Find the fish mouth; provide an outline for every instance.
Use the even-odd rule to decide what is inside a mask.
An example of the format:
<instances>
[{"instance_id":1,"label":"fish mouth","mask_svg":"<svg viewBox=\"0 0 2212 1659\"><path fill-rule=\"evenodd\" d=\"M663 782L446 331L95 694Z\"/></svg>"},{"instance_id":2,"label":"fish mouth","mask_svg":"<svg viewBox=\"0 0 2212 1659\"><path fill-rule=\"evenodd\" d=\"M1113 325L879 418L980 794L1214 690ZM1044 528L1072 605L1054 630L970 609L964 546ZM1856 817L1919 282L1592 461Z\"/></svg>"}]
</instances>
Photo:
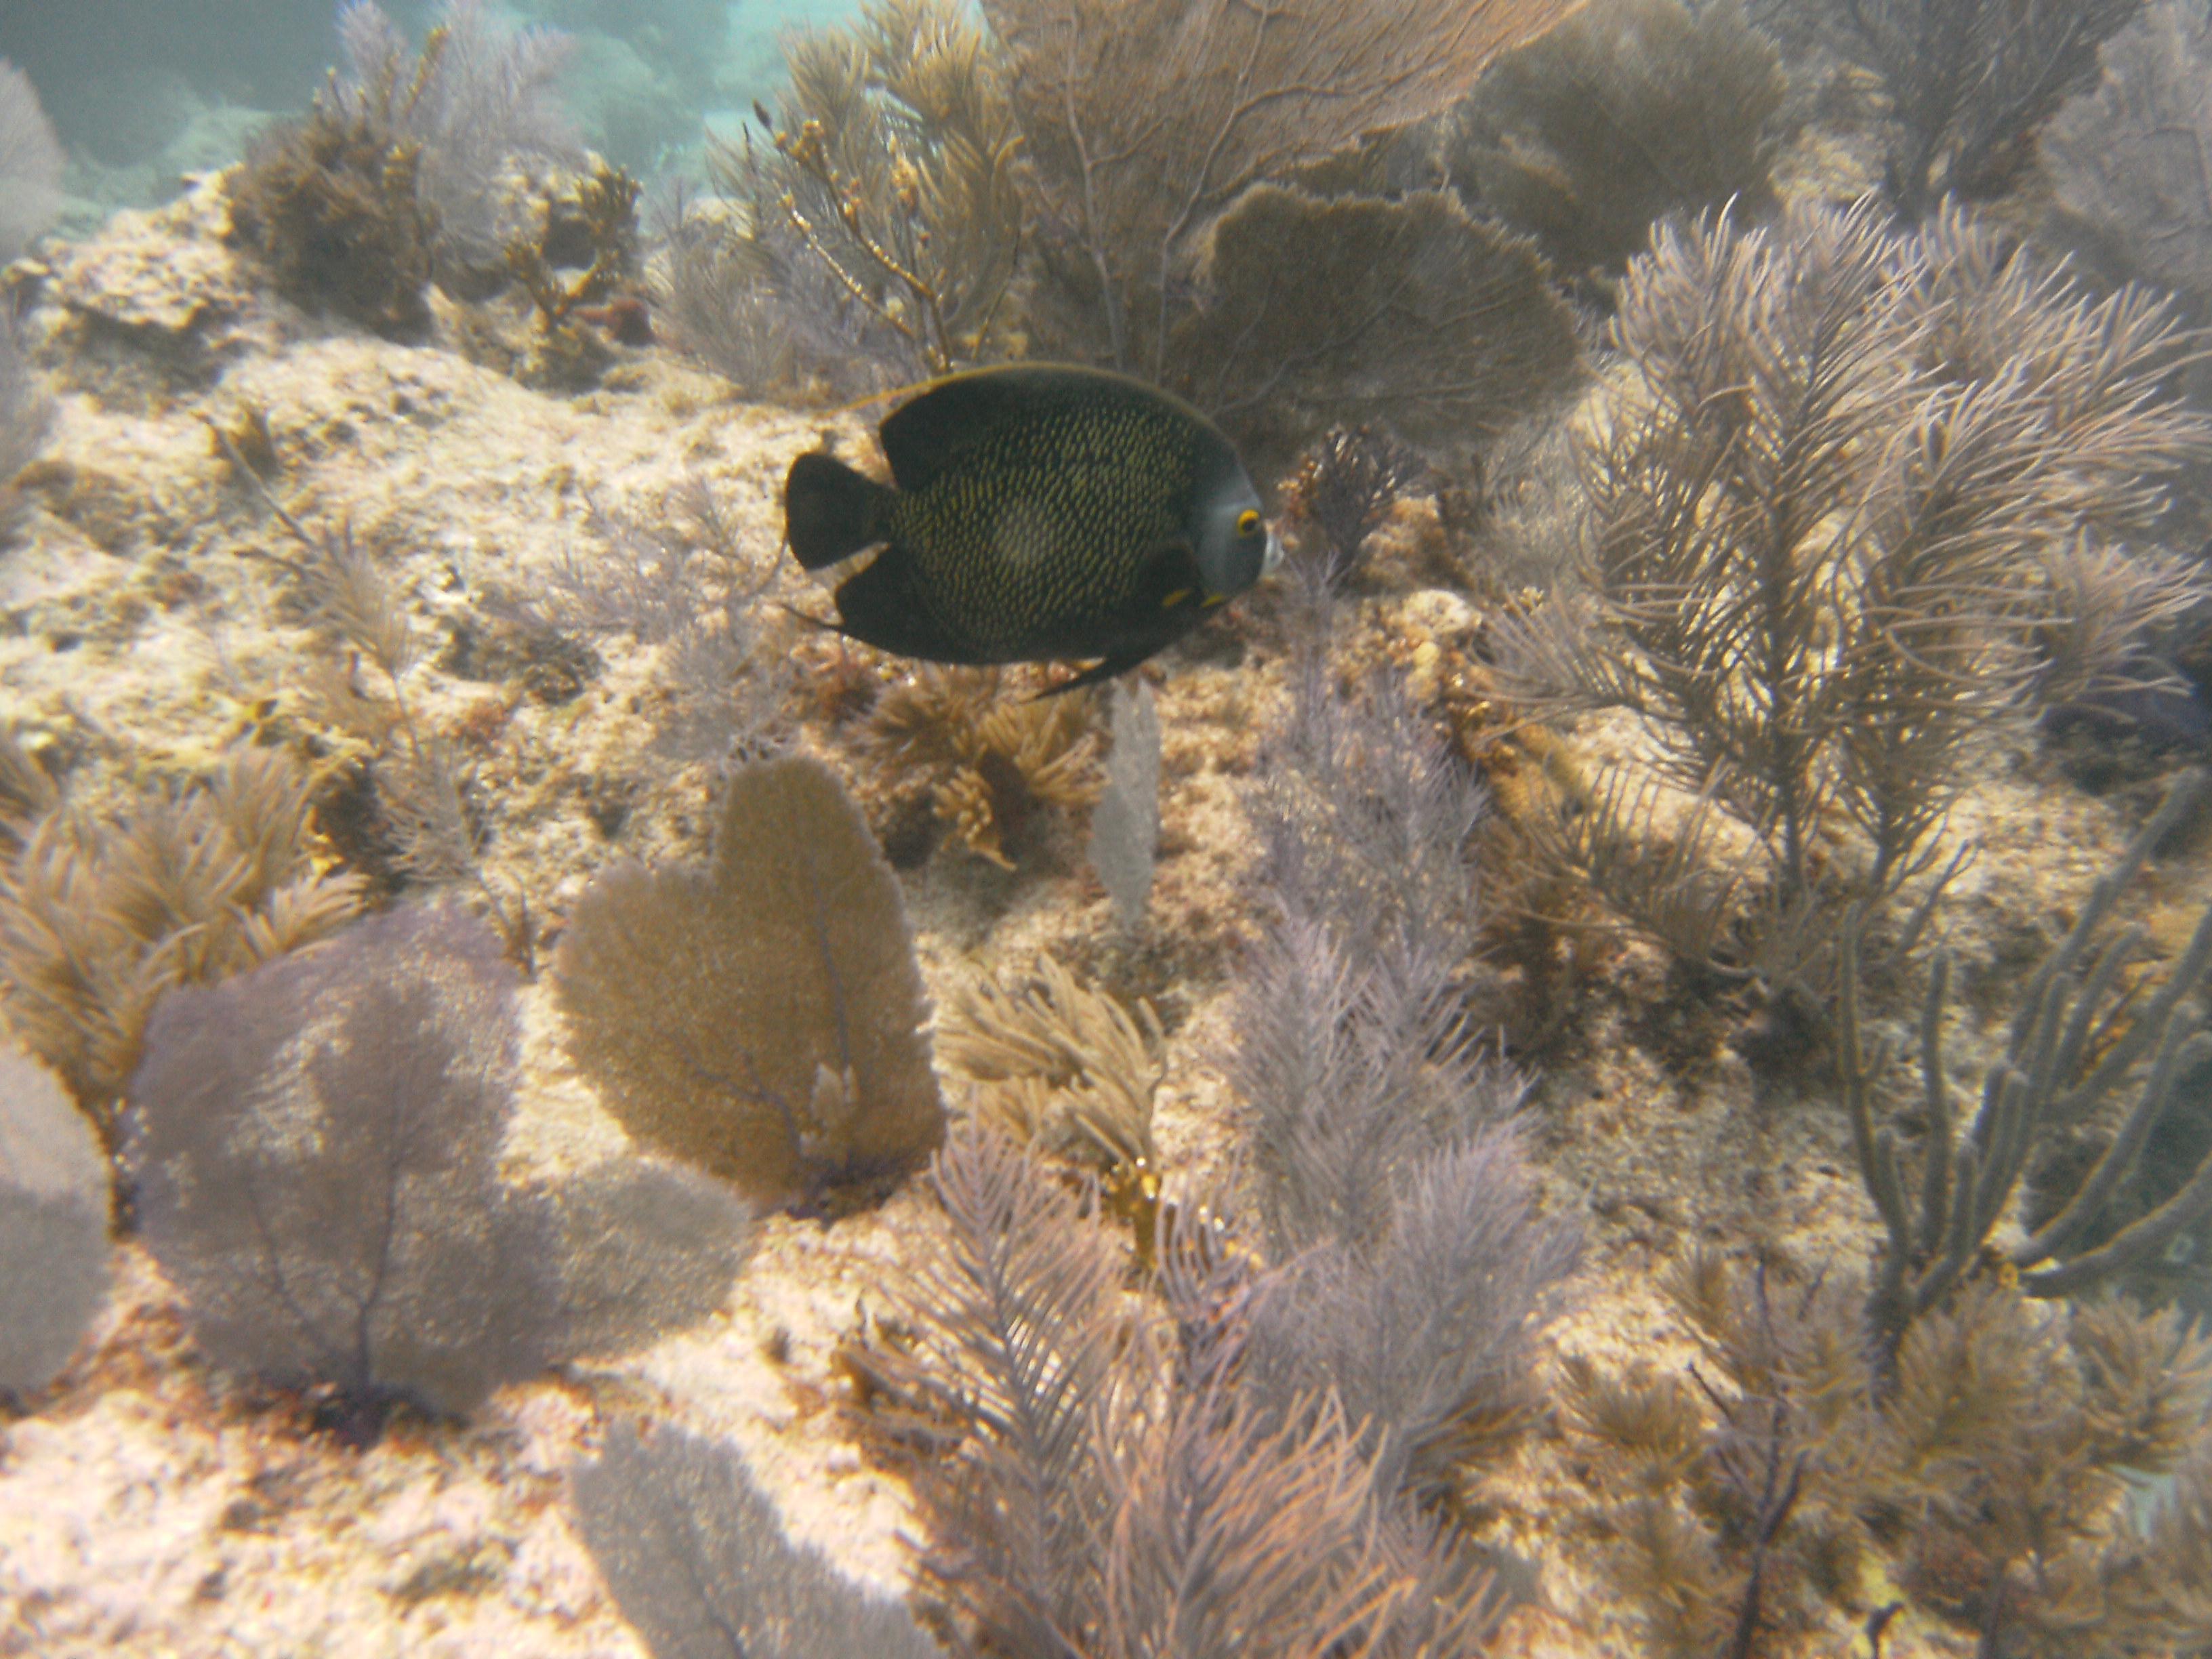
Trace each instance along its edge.
<instances>
[{"instance_id":1,"label":"fish mouth","mask_svg":"<svg viewBox=\"0 0 2212 1659\"><path fill-rule=\"evenodd\" d=\"M1260 574L1264 577L1273 574L1283 562L1284 550L1281 539L1272 525L1268 529Z\"/></svg>"}]
</instances>

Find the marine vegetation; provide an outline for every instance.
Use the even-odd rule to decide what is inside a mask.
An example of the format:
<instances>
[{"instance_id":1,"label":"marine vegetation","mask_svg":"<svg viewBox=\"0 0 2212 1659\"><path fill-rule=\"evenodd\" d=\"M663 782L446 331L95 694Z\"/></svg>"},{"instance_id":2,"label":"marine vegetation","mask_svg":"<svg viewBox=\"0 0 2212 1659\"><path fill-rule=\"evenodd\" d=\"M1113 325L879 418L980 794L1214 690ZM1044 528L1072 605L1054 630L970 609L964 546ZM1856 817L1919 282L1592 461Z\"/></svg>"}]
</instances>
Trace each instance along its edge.
<instances>
[{"instance_id":1,"label":"marine vegetation","mask_svg":"<svg viewBox=\"0 0 2212 1659\"><path fill-rule=\"evenodd\" d=\"M816 1549L787 1540L774 1504L760 1492L738 1450L664 1423L644 1431L627 1419L612 1426L599 1459L577 1469L573 1478L578 1527L622 1609L658 1659L719 1654L750 1659L938 1659L944 1650L921 1630L901 1601L870 1593L846 1577Z\"/></svg>"},{"instance_id":2,"label":"marine vegetation","mask_svg":"<svg viewBox=\"0 0 2212 1659\"><path fill-rule=\"evenodd\" d=\"M573 138L549 91L565 51L558 37L540 30L512 35L489 24L476 0L453 0L417 57L373 0L349 0L338 20L347 69L333 72L304 119L276 124L256 140L243 167L227 178L235 234L260 254L280 292L307 309L328 309L394 338L418 336L429 323L426 289L432 278L467 296L503 280L503 249L511 234L500 174L513 160L562 160L574 154Z\"/></svg>"},{"instance_id":3,"label":"marine vegetation","mask_svg":"<svg viewBox=\"0 0 2212 1659\"><path fill-rule=\"evenodd\" d=\"M1826 0L1820 10L1833 49L1874 76L1880 88L1885 192L1903 219L1917 223L1948 196L1967 201L1991 201L2014 189L2033 164L2036 135L2069 95L2094 81L2099 46L2141 14L2145 0Z\"/></svg>"},{"instance_id":4,"label":"marine vegetation","mask_svg":"<svg viewBox=\"0 0 2212 1659\"><path fill-rule=\"evenodd\" d=\"M234 235L258 255L277 291L305 309L331 309L347 319L392 337L418 337L429 325L427 299L435 220L418 193L421 143L407 131L413 104L423 95L440 48L434 41L410 77L395 57L361 82L341 83L334 75L304 119L276 125L256 138L241 167L227 177Z\"/></svg>"},{"instance_id":5,"label":"marine vegetation","mask_svg":"<svg viewBox=\"0 0 2212 1659\"><path fill-rule=\"evenodd\" d=\"M2111 672L2141 627L2186 602L2192 586L2158 561L2118 550L2158 513L2160 480L2201 452L2212 428L2166 386L2182 346L2169 310L2136 289L2098 300L1955 211L1913 234L1885 229L1876 209L1798 208L1774 228L1744 228L1725 215L1661 231L1631 269L1611 335L1626 365L1609 417L1583 450L1589 506L1583 586L1499 629L1507 693L1538 708L1631 709L1657 741L1664 777L1702 804L1676 830L1676 880L1653 882L1647 796L1600 793L1632 813L1583 814L1565 855L1632 926L1690 959L1782 987L1828 983L1836 921L1850 902L1882 906L1945 879L1944 816L1979 739ZM1722 816L1749 832L1747 866L1722 850Z\"/></svg>"},{"instance_id":6,"label":"marine vegetation","mask_svg":"<svg viewBox=\"0 0 2212 1659\"><path fill-rule=\"evenodd\" d=\"M1265 732L1254 781L1242 801L1259 848L1253 895L1263 912L1291 927L1320 927L1352 957L1388 963L1388 978L1406 986L1410 1007L1419 1007L1461 969L1480 927L1471 842L1485 811L1482 792L1468 769L1432 727L1402 676L1379 672L1361 685L1343 689L1316 651L1295 662L1285 717ZM1301 1017L1286 1012L1245 1031L1249 1039L1282 1018L1296 1027ZM1401 1033L1408 1057L1425 1053L1425 1045ZM1311 1028L1315 1037L1335 1028L1326 1024Z\"/></svg>"},{"instance_id":7,"label":"marine vegetation","mask_svg":"<svg viewBox=\"0 0 2212 1659\"><path fill-rule=\"evenodd\" d=\"M0 58L0 266L22 256L34 240L50 227L60 210L64 151L28 76L13 64Z\"/></svg>"},{"instance_id":8,"label":"marine vegetation","mask_svg":"<svg viewBox=\"0 0 2212 1659\"><path fill-rule=\"evenodd\" d=\"M1150 1242L1121 1234L1117 1177L1150 1144L1133 1133L1150 1091L1138 1026L1084 997L1060 969L1029 996L979 986L947 1019L945 1055L985 1083L932 1170L948 1233L918 1248L870 1333L845 1352L865 1440L915 1488L925 1533L919 1594L934 1627L960 1630L986 1650L1112 1655L1227 1650L1247 1638L1267 1653L1480 1653L1507 1605L1501 1558L1473 1540L1483 1471L1531 1420L1533 1344L1577 1255L1577 1228L1541 1212L1513 1123L1518 1079L1480 1055L1444 986L1470 935L1454 932L1472 876L1458 861L1474 800L1384 686L1348 708L1320 676L1254 796L1263 827L1263 876L1279 895L1282 916L1247 964L1231 1078L1250 1127L1249 1193L1160 1195ZM1106 1168L1075 1192L1039 1158L1056 1144ZM1340 920L1360 962L1332 953L1323 917ZM1431 882L1459 884L1462 905L1429 903Z\"/></svg>"},{"instance_id":9,"label":"marine vegetation","mask_svg":"<svg viewBox=\"0 0 2212 1659\"><path fill-rule=\"evenodd\" d=\"M725 193L750 204L751 234L771 282L795 297L806 281L793 267L809 261L828 274L860 327L844 332L837 356L859 349L902 383L995 356L1009 313L1006 302L1022 246L1023 218L1015 184L1018 138L997 53L963 9L941 0L873 0L850 30L807 30L787 40L783 54L790 83L776 112L757 111L772 139L773 156L756 164L750 150L720 145L714 165Z\"/></svg>"},{"instance_id":10,"label":"marine vegetation","mask_svg":"<svg viewBox=\"0 0 2212 1659\"><path fill-rule=\"evenodd\" d=\"M799 342L821 327L822 308L800 298L782 296L776 285L777 258L763 240L747 228L759 216L733 201L703 200L679 187L652 213L649 222L656 246L644 276L657 340L722 377L749 396L790 395L800 378L800 362L812 360ZM814 262L801 262L801 271L815 274Z\"/></svg>"},{"instance_id":11,"label":"marine vegetation","mask_svg":"<svg viewBox=\"0 0 2212 1659\"><path fill-rule=\"evenodd\" d=\"M1010 60L1012 95L1028 166L1023 175L1036 283L1025 307L1033 352L1114 367L1167 386L1222 422L1263 473L1273 472L1331 424L1383 422L1405 440L1450 453L1547 397L1575 368L1573 333L1528 247L1472 219L1444 193L1342 193L1301 175L1363 140L1446 110L1499 53L1538 34L1574 9L1573 0L1412 0L1293 12L1206 0L989 0L982 10Z\"/></svg>"},{"instance_id":12,"label":"marine vegetation","mask_svg":"<svg viewBox=\"0 0 2212 1659\"><path fill-rule=\"evenodd\" d=\"M1133 1298L1121 1290L1127 1247L1030 1154L987 1129L957 1125L932 1170L946 1230L903 1271L887 1311L912 1340L872 1349L872 1414L884 1431L946 1434L945 1451L910 1470L926 1533L918 1590L925 1607L993 1650L1132 1658L1165 1650L1321 1656L1339 1650L1472 1656L1495 1628L1504 1602L1485 1562L1394 1482L1392 1419L1358 1421L1324 1388L1258 1386L1247 1368L1256 1343L1284 1341L1305 1304L1296 1277L1261 1269L1214 1221L1186 1208L1164 1216L1154 1273Z\"/></svg>"},{"instance_id":13,"label":"marine vegetation","mask_svg":"<svg viewBox=\"0 0 2212 1659\"><path fill-rule=\"evenodd\" d=\"M1068 690L1123 673L1188 632L1279 562L1280 546L1261 517L1260 496L1227 439L1194 409L1128 378L1065 366L1018 365L970 372L943 380L896 409L878 428L896 485L887 488L818 450L794 459L785 485L786 535L801 567L814 571L880 544L884 550L836 589L839 632L899 654L960 665L1100 659L1066 684Z\"/></svg>"},{"instance_id":14,"label":"marine vegetation","mask_svg":"<svg viewBox=\"0 0 2212 1659\"><path fill-rule=\"evenodd\" d=\"M423 659L423 641L372 550L356 539L350 522L313 529L287 509L225 431L210 428L240 479L258 496L296 552L294 556L258 547L252 552L283 574L325 653L306 676L301 704L311 720L356 751L358 791L352 842L342 848L362 875L382 877L386 886L465 883L483 900L516 962L534 971L538 927L525 896L494 884L483 866L481 826L469 803L467 771L456 744L416 719L408 678ZM363 676L362 666L374 670L380 686ZM345 815L325 810L325 822Z\"/></svg>"},{"instance_id":15,"label":"marine vegetation","mask_svg":"<svg viewBox=\"0 0 2212 1659\"><path fill-rule=\"evenodd\" d=\"M1161 1179L1152 1127L1154 1096L1165 1074L1165 1040L1152 1005L1139 999L1133 1015L1107 994L1079 984L1067 969L1048 956L1040 960L1036 978L1015 989L988 978L963 987L940 1029L939 1047L945 1061L972 1080L965 1107L969 1118L1049 1158L1097 1173L1103 1206L1130 1225L1142 1264L1149 1268L1158 1220Z\"/></svg>"},{"instance_id":16,"label":"marine vegetation","mask_svg":"<svg viewBox=\"0 0 2212 1659\"><path fill-rule=\"evenodd\" d=\"M1461 466L1514 422L1561 399L1578 381L1583 362L1571 314L1553 289L1541 259L1527 241L1471 213L1450 191L1424 191L1395 197L1334 194L1264 183L1244 191L1214 226L1200 280L1209 302L1176 319L1169 382L1218 420L1261 476L1277 475L1334 425L1380 426L1443 465Z\"/></svg>"},{"instance_id":17,"label":"marine vegetation","mask_svg":"<svg viewBox=\"0 0 2212 1659\"><path fill-rule=\"evenodd\" d=\"M2185 0L2154 0L2134 23L2107 39L2101 51L2102 78L2069 100L2042 133L2040 155L2059 203L2142 274L2203 304L2212 303L2212 179L2203 162L2212 144L2212 12Z\"/></svg>"},{"instance_id":18,"label":"marine vegetation","mask_svg":"<svg viewBox=\"0 0 2212 1659\"><path fill-rule=\"evenodd\" d=\"M1893 1131L1876 1127L1872 1099L1891 1056L1886 1044L1864 1040L1856 930L1845 930L1837 1059L1859 1164L1887 1234L1867 1315L1879 1356L1893 1356L1915 1318L1935 1308L1994 1250L2032 1296L2074 1296L2112 1280L2154 1288L2164 1266L2203 1257L2212 1235L2212 1147L2201 1144L2212 1122L2199 1124L2195 1153L2176 1156L2185 1117L2207 1118L2203 1082L2212 1075L2212 1037L2186 1006L2212 975L2212 908L2160 983L2128 982L2146 948L2140 927L2103 937L2113 904L2150 855L2204 799L2211 780L2200 772L2178 784L2112 871L2098 880L2069 929L2028 981L2001 1058L1989 1071L1978 1109L1957 1143L1942 1037L1948 978L1948 960L1937 957L1920 1018L1921 1174L1909 1182ZM1998 1249L1990 1237L2031 1170L2042 1179L2025 1238ZM2081 1140L2092 1156L2075 1180L2051 1190L2064 1142ZM2166 1130L2165 1158L2145 1157Z\"/></svg>"},{"instance_id":19,"label":"marine vegetation","mask_svg":"<svg viewBox=\"0 0 2212 1659\"><path fill-rule=\"evenodd\" d=\"M643 1145L706 1170L759 1203L817 1212L878 1197L925 1159L941 1135L943 1113L924 1030L928 1011L896 880L835 775L819 762L795 757L757 763L738 771L728 787L710 865L650 871L628 864L601 873L575 907L555 962L553 985L572 1054L607 1109Z\"/></svg>"},{"instance_id":20,"label":"marine vegetation","mask_svg":"<svg viewBox=\"0 0 2212 1659\"><path fill-rule=\"evenodd\" d=\"M340 104L358 106L384 85L407 85L410 95L392 112L404 144L412 144L420 160L414 173L419 201L430 220L434 275L449 290L465 296L497 273L512 234L509 168L577 164L582 158L574 127L554 88L570 56L573 43L556 29L507 27L478 0L443 0L424 50L413 63L403 36L373 0L348 0L337 19L345 70L333 83Z\"/></svg>"},{"instance_id":21,"label":"marine vegetation","mask_svg":"<svg viewBox=\"0 0 2212 1659\"><path fill-rule=\"evenodd\" d=\"M895 792L924 790L936 820L957 833L963 847L1004 869L1011 870L1040 810L1078 811L1099 796L1094 705L1087 690L1049 697L1016 697L997 669L975 672L926 666L880 696L870 718L869 736Z\"/></svg>"},{"instance_id":22,"label":"marine vegetation","mask_svg":"<svg viewBox=\"0 0 2212 1659\"><path fill-rule=\"evenodd\" d=\"M768 752L779 724L786 674L763 646L753 603L770 576L763 558L748 552L728 507L703 477L694 474L657 505L614 510L587 495L584 522L589 540L566 545L550 570L534 575L529 590L486 606L491 623L517 628L541 654L556 650L559 640L626 635L638 645L659 649L664 702L653 741L663 753L726 767Z\"/></svg>"},{"instance_id":23,"label":"marine vegetation","mask_svg":"<svg viewBox=\"0 0 2212 1659\"><path fill-rule=\"evenodd\" d=\"M2197 1652L2212 1633L2203 1566L2212 1559L2211 1447L2203 1417L2212 1396L2212 1352L2171 1313L2147 1317L2120 1303L2039 1305L2005 1279L1980 1279L1915 1322L1884 1377L1860 1336L1858 1286L1849 1274L1741 1269L1704 1249L1668 1270L1662 1283L1701 1351L1689 1375L1570 1362L1565 1412L1598 1504L1578 1528L1597 1542L1655 1659L1791 1651L1838 1613L1873 1636L1932 1645L1946 1629L1984 1654L2041 1659ZM2138 1483L2180 1472L2161 1501L2137 1507Z\"/></svg>"},{"instance_id":24,"label":"marine vegetation","mask_svg":"<svg viewBox=\"0 0 2212 1659\"><path fill-rule=\"evenodd\" d=\"M33 817L14 826L17 842L0 871L0 980L9 1023L28 1048L62 1080L112 1152L119 1141L118 1107L154 1005L173 986L219 981L325 936L354 915L362 899L360 878L318 866L309 831L313 775L282 750L249 746L229 751L207 776L144 789L125 810L106 817L70 806L27 756L12 769L30 792Z\"/></svg>"},{"instance_id":25,"label":"marine vegetation","mask_svg":"<svg viewBox=\"0 0 2212 1659\"><path fill-rule=\"evenodd\" d=\"M531 234L510 238L504 251L509 270L528 295L538 317L534 358L525 377L527 382L567 390L595 383L598 368L608 355L597 335L579 327L638 267L636 204L642 188L635 179L601 160L574 184L571 197L550 200L540 205L538 222ZM584 262L574 276L563 279L549 254L558 234L579 240Z\"/></svg>"},{"instance_id":26,"label":"marine vegetation","mask_svg":"<svg viewBox=\"0 0 2212 1659\"><path fill-rule=\"evenodd\" d=\"M2188 1006L2212 969L2212 911L2160 980L2136 980L2144 935L2107 928L2115 901L2203 798L2201 776L2179 786L2080 908L2076 921L2027 982L1972 1121L1959 1121L1944 1038L1949 967L1937 957L1920 1013L1918 1100L1878 1120L1895 1053L1870 1036L1855 922L1845 928L1835 1060L1860 1169L1880 1226L1869 1268L1805 1267L1770 1247L1749 1272L1705 1245L1674 1262L1662 1284L1703 1353L1688 1375L1569 1358L1566 1409L1602 1506L1586 1526L1659 1656L1760 1652L1840 1613L1903 1641L1909 1626L1979 1632L1982 1653L2036 1656L2191 1652L2212 1637L2212 1606L2198 1574L2212 1544L2203 1483L2212 1466L2212 1356L2185 1305L2149 1316L2130 1297L2084 1296L2108 1285L2162 1296L2212 1213L2212 1157L2177 1167L2143 1158L2154 1139L2201 1110L2212 1044ZM2137 1483L2186 1470L2155 1507L2137 1501Z\"/></svg>"},{"instance_id":27,"label":"marine vegetation","mask_svg":"<svg viewBox=\"0 0 2212 1659\"><path fill-rule=\"evenodd\" d=\"M1305 585L1339 589L1352 581L1369 538L1383 525L1398 501L1425 479L1425 469L1418 456L1384 434L1369 428L1332 428L1304 456L1283 485L1282 500L1287 561Z\"/></svg>"},{"instance_id":28,"label":"marine vegetation","mask_svg":"<svg viewBox=\"0 0 2212 1659\"><path fill-rule=\"evenodd\" d=\"M1596 0L1540 38L1501 57L1447 119L1442 161L1460 196L1533 237L1559 271L1617 273L1646 243L1652 223L1672 216L1690 216L1730 204L1743 220L1764 219L1774 206L1769 169L1775 119L1787 86L1774 45L1747 24L1737 0L1687 5L1680 0Z\"/></svg>"},{"instance_id":29,"label":"marine vegetation","mask_svg":"<svg viewBox=\"0 0 2212 1659\"><path fill-rule=\"evenodd\" d=\"M109 1292L110 1179L107 1160L88 1122L46 1071L13 1047L0 1052L0 1261L7 1268L0 1276L0 1401L19 1401L39 1392L66 1364Z\"/></svg>"},{"instance_id":30,"label":"marine vegetation","mask_svg":"<svg viewBox=\"0 0 2212 1659\"><path fill-rule=\"evenodd\" d=\"M465 1415L500 1384L528 1377L558 1359L633 1347L716 1306L750 1248L750 1213L717 1183L679 1170L627 1159L559 1185L508 1187L498 1172L516 1085L516 977L491 932L450 903L403 908L357 923L328 943L213 988L179 990L161 1004L131 1085L126 1164L135 1180L143 1241L185 1297L195 1340L217 1364L282 1388L313 1391L317 1412L347 1440L372 1441L396 1403L442 1415Z\"/></svg>"},{"instance_id":31,"label":"marine vegetation","mask_svg":"<svg viewBox=\"0 0 2212 1659\"><path fill-rule=\"evenodd\" d=\"M1354 1421L1366 1417L1389 1476L1441 1513L1460 1503L1466 1469L1525 1425L1533 1401L1519 1381L1536 1311L1576 1259L1576 1229L1537 1215L1513 1127L1522 1085L1487 1049L1468 1015L1462 977L1477 927L1469 842L1481 812L1478 789L1390 677L1346 696L1316 661L1297 673L1289 715L1269 736L1244 805L1261 849L1253 884L1267 922L1251 948L1237 990L1229 1079L1245 1103L1255 1249L1292 1286L1254 1346L1253 1376L1282 1395L1294 1387L1332 1388Z\"/></svg>"}]
</instances>

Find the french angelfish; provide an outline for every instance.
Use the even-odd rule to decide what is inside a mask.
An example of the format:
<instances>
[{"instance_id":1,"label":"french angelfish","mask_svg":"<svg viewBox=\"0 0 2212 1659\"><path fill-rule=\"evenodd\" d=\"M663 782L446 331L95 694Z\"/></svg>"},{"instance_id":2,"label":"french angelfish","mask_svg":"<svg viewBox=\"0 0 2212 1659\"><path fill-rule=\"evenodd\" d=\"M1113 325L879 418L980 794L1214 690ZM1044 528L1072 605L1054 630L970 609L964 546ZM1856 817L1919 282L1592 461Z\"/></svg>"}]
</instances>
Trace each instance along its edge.
<instances>
[{"instance_id":1,"label":"french angelfish","mask_svg":"<svg viewBox=\"0 0 2212 1659\"><path fill-rule=\"evenodd\" d=\"M954 664L1099 659L1069 686L1116 676L1152 655L1280 562L1281 547L1262 517L1260 497L1230 441L1201 414L1164 392L1121 375L1080 367L1018 364L963 373L936 382L886 416L878 431L896 486L882 485L823 452L801 453L791 465L785 487L786 535L802 567L815 570L878 544L884 550L835 590L838 632L897 654Z\"/></svg>"}]
</instances>

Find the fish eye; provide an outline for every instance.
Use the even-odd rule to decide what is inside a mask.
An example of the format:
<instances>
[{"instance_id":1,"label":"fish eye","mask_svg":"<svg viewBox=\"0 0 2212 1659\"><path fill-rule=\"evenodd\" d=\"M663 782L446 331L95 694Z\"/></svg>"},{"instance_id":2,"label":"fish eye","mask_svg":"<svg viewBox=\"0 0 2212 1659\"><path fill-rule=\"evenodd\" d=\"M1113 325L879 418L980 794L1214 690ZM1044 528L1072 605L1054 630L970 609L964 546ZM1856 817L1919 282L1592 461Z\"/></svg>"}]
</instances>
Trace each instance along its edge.
<instances>
[{"instance_id":1,"label":"fish eye","mask_svg":"<svg viewBox=\"0 0 2212 1659\"><path fill-rule=\"evenodd\" d=\"M1240 514L1237 523L1237 530L1239 536L1249 537L1258 532L1261 523L1261 514L1255 510L1247 508Z\"/></svg>"}]
</instances>

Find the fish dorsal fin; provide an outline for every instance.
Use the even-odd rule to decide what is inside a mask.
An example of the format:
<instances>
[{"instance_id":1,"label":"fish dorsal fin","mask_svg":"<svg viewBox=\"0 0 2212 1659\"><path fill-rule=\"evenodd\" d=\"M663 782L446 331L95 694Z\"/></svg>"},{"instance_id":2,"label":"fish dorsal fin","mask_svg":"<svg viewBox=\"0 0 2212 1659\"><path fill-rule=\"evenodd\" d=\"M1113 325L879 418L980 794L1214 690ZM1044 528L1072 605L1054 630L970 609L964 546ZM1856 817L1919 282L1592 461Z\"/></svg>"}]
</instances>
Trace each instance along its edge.
<instances>
[{"instance_id":1,"label":"fish dorsal fin","mask_svg":"<svg viewBox=\"0 0 2212 1659\"><path fill-rule=\"evenodd\" d=\"M953 374L934 383L888 416L878 427L879 440L899 489L910 493L925 488L968 446L1006 422L1075 400L1173 403L1170 398L1139 381L1111 372L1068 365L1037 363L991 367Z\"/></svg>"}]
</instances>

